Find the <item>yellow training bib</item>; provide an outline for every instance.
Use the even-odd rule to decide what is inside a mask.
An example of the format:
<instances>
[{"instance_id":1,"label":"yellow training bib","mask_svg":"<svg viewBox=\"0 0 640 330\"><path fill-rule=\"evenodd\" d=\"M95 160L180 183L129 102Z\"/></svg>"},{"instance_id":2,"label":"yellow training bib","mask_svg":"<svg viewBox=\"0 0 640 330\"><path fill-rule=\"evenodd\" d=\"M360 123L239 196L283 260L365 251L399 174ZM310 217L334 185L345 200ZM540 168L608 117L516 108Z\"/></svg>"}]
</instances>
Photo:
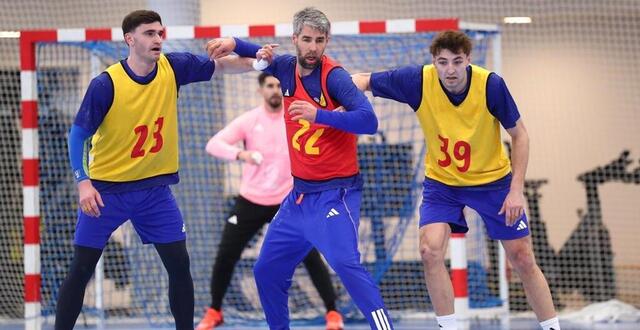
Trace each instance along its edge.
<instances>
[{"instance_id":1,"label":"yellow training bib","mask_svg":"<svg viewBox=\"0 0 640 330\"><path fill-rule=\"evenodd\" d=\"M113 82L114 91L113 102L104 119L92 139L91 160L89 167L89 176L93 179L116 182L134 181L164 174L170 174L178 171L177 85L173 69L165 56L161 55L157 63L157 74L149 84L136 83L127 73L121 63L114 64L106 70Z\"/></svg>"},{"instance_id":2,"label":"yellow training bib","mask_svg":"<svg viewBox=\"0 0 640 330\"><path fill-rule=\"evenodd\" d=\"M423 130L427 149L425 160L425 176L451 186L473 186L493 182L507 175L511 170L510 161L504 149L501 138L499 121L488 110L486 96L486 85L490 72L477 66L471 65L471 81L468 93L463 102L457 106L451 103L440 83L436 69L433 65L424 65L423 70L422 99L416 114Z\"/></svg>"}]
</instances>

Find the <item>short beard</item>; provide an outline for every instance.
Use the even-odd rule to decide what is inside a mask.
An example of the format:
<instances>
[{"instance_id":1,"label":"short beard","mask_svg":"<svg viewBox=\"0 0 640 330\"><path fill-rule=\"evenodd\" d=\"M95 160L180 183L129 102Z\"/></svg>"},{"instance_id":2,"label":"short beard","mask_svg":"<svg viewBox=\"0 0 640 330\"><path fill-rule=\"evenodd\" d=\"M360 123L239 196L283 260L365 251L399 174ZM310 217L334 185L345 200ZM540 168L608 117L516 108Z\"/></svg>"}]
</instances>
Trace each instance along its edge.
<instances>
[{"instance_id":1,"label":"short beard","mask_svg":"<svg viewBox=\"0 0 640 330\"><path fill-rule=\"evenodd\" d=\"M270 98L268 102L269 106L270 106L274 109L278 109L281 107L282 103L282 98Z\"/></svg>"},{"instance_id":2,"label":"short beard","mask_svg":"<svg viewBox=\"0 0 640 330\"><path fill-rule=\"evenodd\" d=\"M312 70L319 66L320 62L321 61L316 61L316 63L314 64L310 64L306 62L304 57L298 56L298 62L303 68Z\"/></svg>"}]
</instances>

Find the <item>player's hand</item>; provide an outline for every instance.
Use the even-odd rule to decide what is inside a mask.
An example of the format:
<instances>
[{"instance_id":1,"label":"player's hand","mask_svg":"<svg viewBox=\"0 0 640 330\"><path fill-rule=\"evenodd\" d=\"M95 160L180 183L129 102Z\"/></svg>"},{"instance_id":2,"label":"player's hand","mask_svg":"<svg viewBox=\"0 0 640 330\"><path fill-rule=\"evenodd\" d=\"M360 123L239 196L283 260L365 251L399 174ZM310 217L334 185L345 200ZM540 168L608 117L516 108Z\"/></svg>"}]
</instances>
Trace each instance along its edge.
<instances>
[{"instance_id":1,"label":"player's hand","mask_svg":"<svg viewBox=\"0 0 640 330\"><path fill-rule=\"evenodd\" d=\"M314 123L316 119L318 109L310 103L306 101L297 100L292 102L288 110L291 117L291 120L296 121L302 119L306 120L311 123Z\"/></svg>"},{"instance_id":2,"label":"player's hand","mask_svg":"<svg viewBox=\"0 0 640 330\"><path fill-rule=\"evenodd\" d=\"M256 54L256 59L258 60L263 59L267 61L270 65L273 61L275 54L275 53L274 49L280 46L278 45L280 44L265 44Z\"/></svg>"},{"instance_id":3,"label":"player's hand","mask_svg":"<svg viewBox=\"0 0 640 330\"><path fill-rule=\"evenodd\" d=\"M211 60L217 59L228 55L233 52L236 46L235 39L229 37L225 38L219 38L213 39L207 42L206 49L208 55Z\"/></svg>"},{"instance_id":4,"label":"player's hand","mask_svg":"<svg viewBox=\"0 0 640 330\"><path fill-rule=\"evenodd\" d=\"M261 153L257 151L240 151L238 154L238 159L243 161L244 162L254 165L259 165L262 163L263 157Z\"/></svg>"},{"instance_id":5,"label":"player's hand","mask_svg":"<svg viewBox=\"0 0 640 330\"><path fill-rule=\"evenodd\" d=\"M523 192L521 191L511 189L508 194L504 201L502 206L498 214L505 214L506 226L513 226L517 220L521 218L524 214L524 208L525 200Z\"/></svg>"},{"instance_id":6,"label":"player's hand","mask_svg":"<svg viewBox=\"0 0 640 330\"><path fill-rule=\"evenodd\" d=\"M89 178L78 183L79 199L79 206L83 213L89 216L94 217L100 217L100 211L99 207L105 207L101 197L100 193L94 188Z\"/></svg>"}]
</instances>

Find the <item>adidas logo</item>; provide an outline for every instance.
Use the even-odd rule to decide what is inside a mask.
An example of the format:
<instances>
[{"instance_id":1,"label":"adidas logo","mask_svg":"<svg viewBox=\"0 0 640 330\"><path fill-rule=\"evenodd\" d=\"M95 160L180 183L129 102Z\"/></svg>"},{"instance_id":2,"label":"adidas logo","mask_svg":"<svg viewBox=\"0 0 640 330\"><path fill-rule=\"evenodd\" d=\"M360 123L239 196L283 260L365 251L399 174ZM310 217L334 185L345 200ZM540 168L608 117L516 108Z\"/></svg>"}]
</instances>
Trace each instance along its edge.
<instances>
[{"instance_id":1,"label":"adidas logo","mask_svg":"<svg viewBox=\"0 0 640 330\"><path fill-rule=\"evenodd\" d=\"M184 223L182 226L182 232L185 233L186 231L186 226Z\"/></svg>"},{"instance_id":2,"label":"adidas logo","mask_svg":"<svg viewBox=\"0 0 640 330\"><path fill-rule=\"evenodd\" d=\"M234 215L229 218L228 218L227 222L231 223L232 224L237 225L238 221L237 222L237 217L238 216Z\"/></svg>"},{"instance_id":3,"label":"adidas logo","mask_svg":"<svg viewBox=\"0 0 640 330\"><path fill-rule=\"evenodd\" d=\"M284 96L290 96L289 91L288 89L287 89L284 94Z\"/></svg>"},{"instance_id":4,"label":"adidas logo","mask_svg":"<svg viewBox=\"0 0 640 330\"><path fill-rule=\"evenodd\" d=\"M521 220L518 225L517 230L518 231L526 229L527 227L526 223L522 220Z\"/></svg>"},{"instance_id":5,"label":"adidas logo","mask_svg":"<svg viewBox=\"0 0 640 330\"><path fill-rule=\"evenodd\" d=\"M338 211L333 208L329 211L329 212L326 217L327 218L341 214Z\"/></svg>"}]
</instances>

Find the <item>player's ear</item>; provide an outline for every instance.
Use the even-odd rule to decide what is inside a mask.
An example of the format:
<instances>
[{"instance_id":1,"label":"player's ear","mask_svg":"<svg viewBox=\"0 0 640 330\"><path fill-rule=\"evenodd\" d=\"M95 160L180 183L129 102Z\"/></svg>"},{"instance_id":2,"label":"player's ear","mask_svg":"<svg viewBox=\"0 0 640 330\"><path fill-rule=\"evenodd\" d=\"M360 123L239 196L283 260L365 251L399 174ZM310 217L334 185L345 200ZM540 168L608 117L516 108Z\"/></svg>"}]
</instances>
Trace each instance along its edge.
<instances>
[{"instance_id":1,"label":"player's ear","mask_svg":"<svg viewBox=\"0 0 640 330\"><path fill-rule=\"evenodd\" d=\"M133 37L130 32L124 34L124 39L125 43L129 46L131 46L133 42Z\"/></svg>"}]
</instances>

